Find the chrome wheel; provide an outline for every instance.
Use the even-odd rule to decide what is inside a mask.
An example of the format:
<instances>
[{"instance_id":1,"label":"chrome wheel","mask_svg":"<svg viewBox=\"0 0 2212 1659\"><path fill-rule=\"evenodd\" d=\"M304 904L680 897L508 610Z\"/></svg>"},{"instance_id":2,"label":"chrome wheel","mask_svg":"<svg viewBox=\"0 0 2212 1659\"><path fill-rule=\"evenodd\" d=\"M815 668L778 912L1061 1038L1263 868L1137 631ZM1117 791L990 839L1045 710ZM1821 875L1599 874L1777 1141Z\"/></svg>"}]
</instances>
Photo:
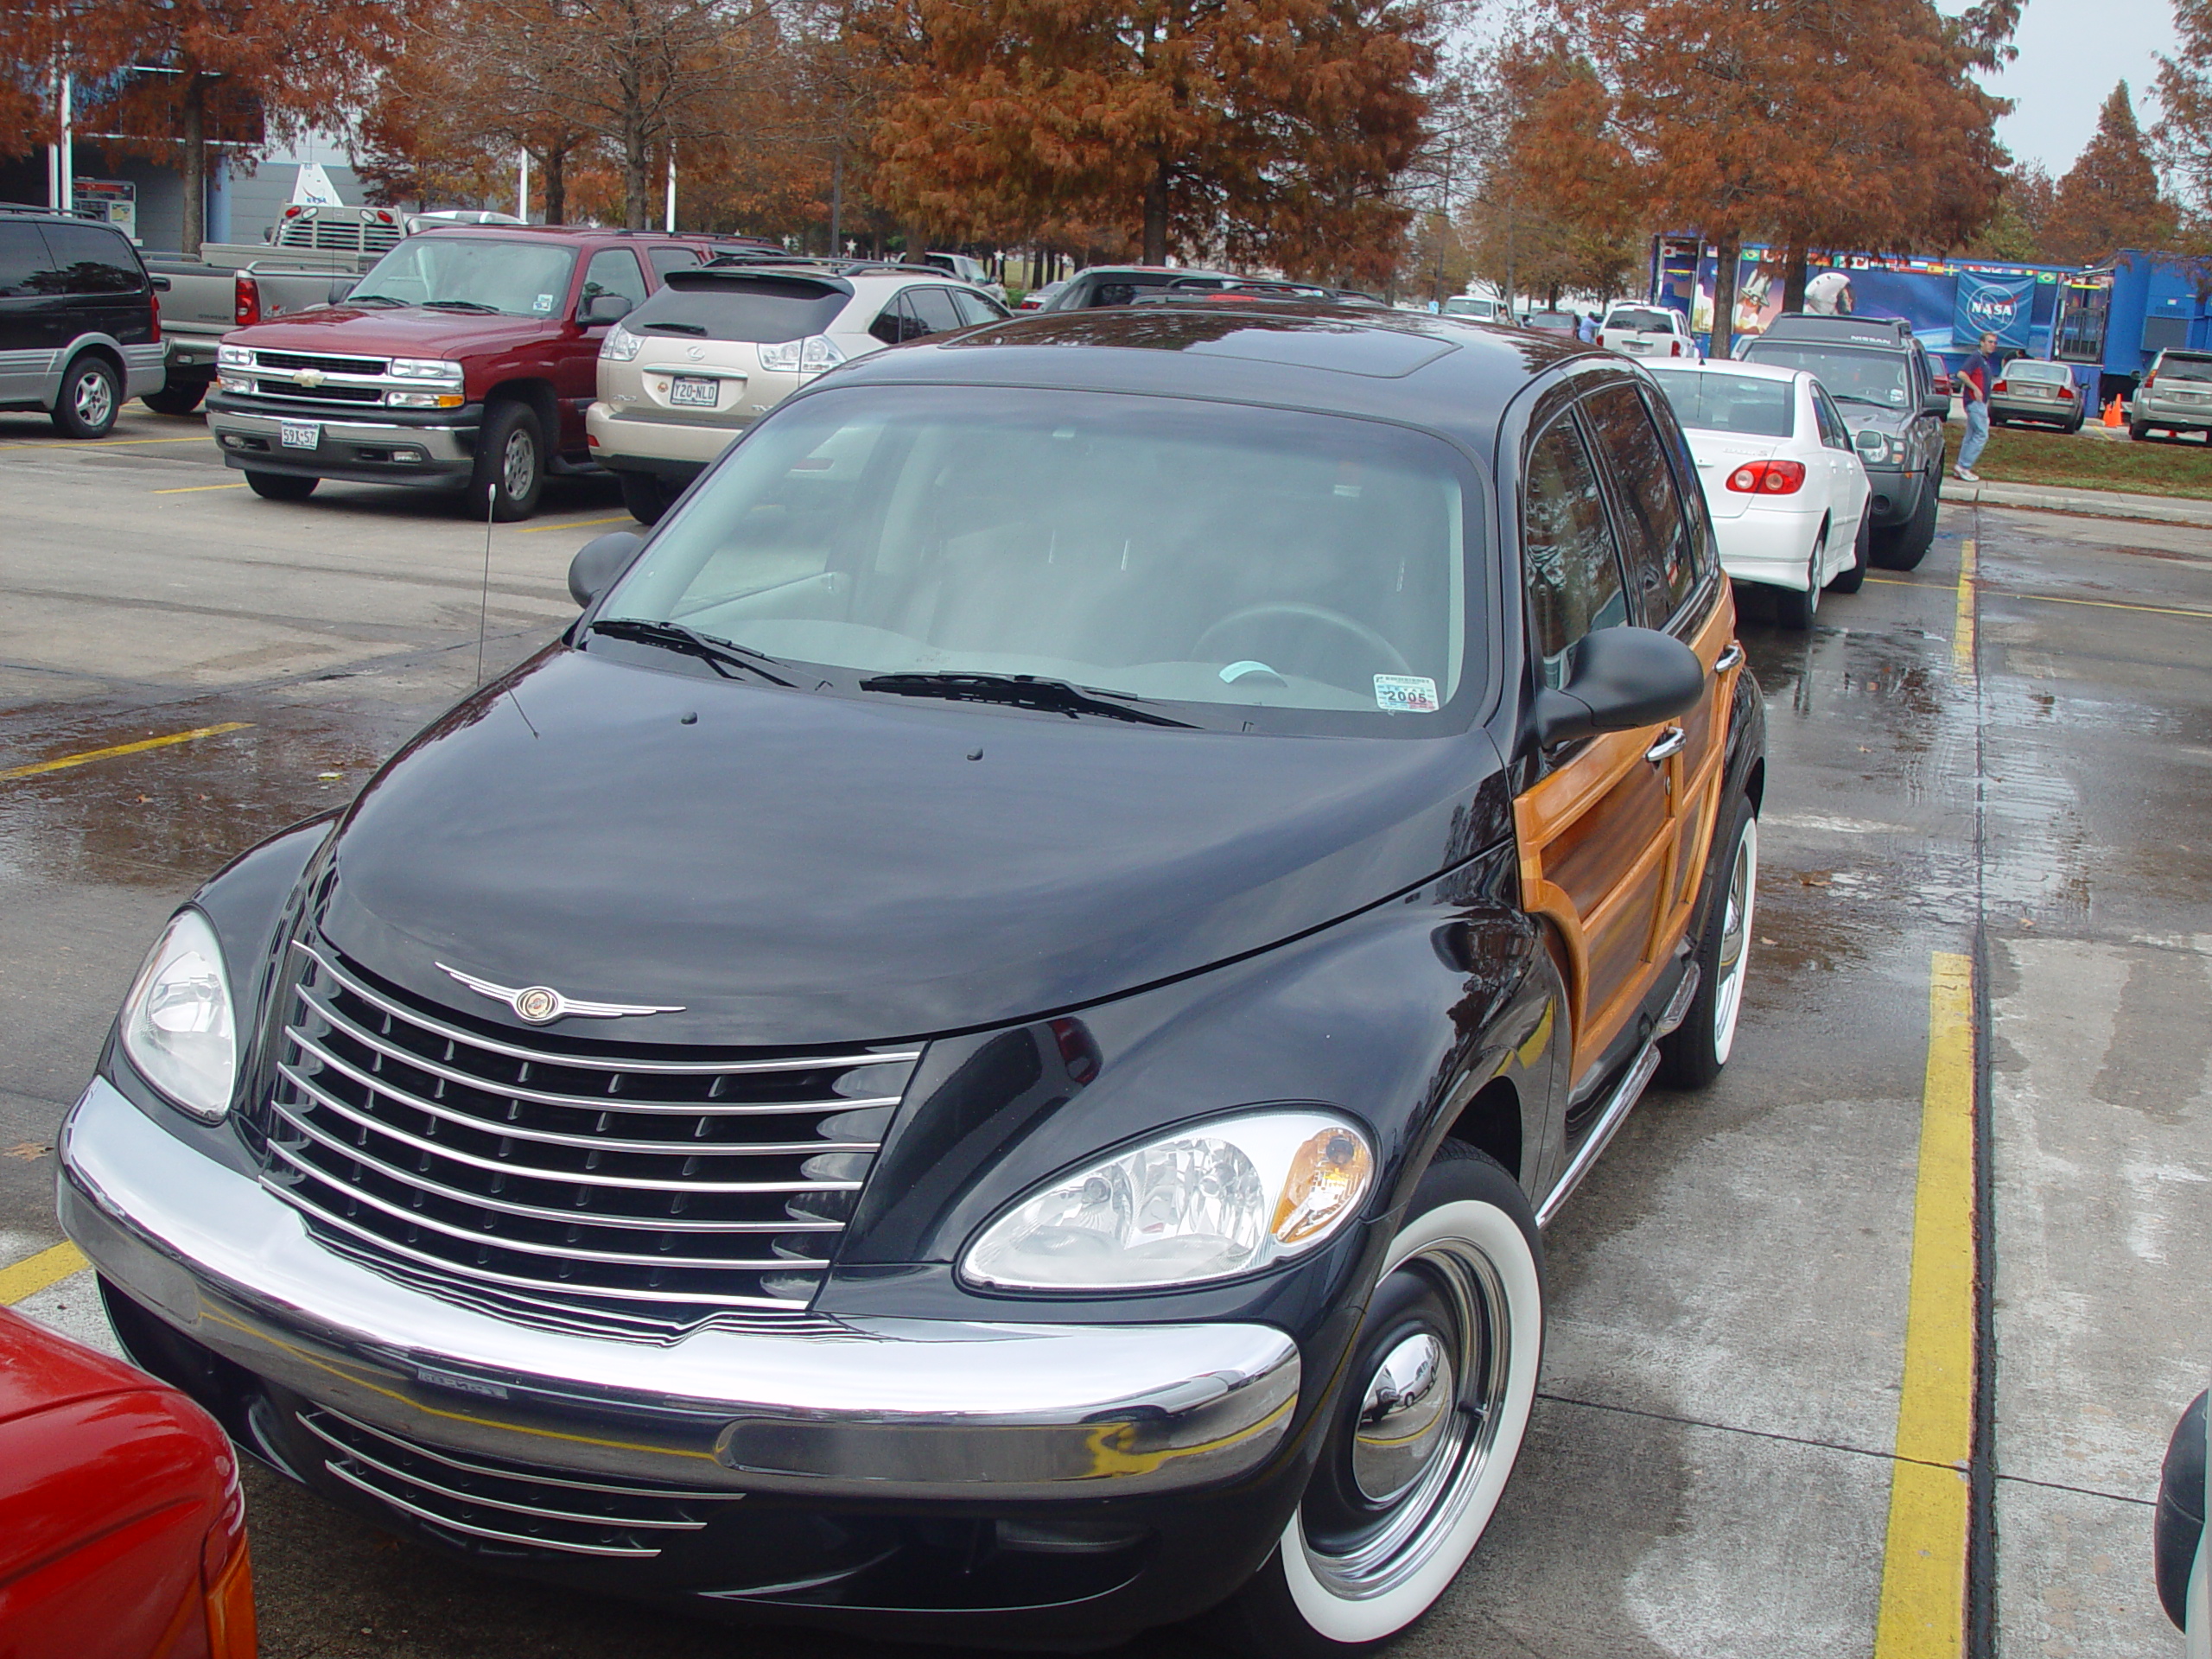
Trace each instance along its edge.
<instances>
[{"instance_id":1,"label":"chrome wheel","mask_svg":"<svg viewBox=\"0 0 2212 1659\"><path fill-rule=\"evenodd\" d=\"M537 466L534 438L527 429L518 428L509 434L502 455L501 480L505 493L511 500L520 501L530 499L535 486Z\"/></svg>"},{"instance_id":2,"label":"chrome wheel","mask_svg":"<svg viewBox=\"0 0 2212 1659\"><path fill-rule=\"evenodd\" d=\"M1712 1044L1716 1058L1724 1064L1731 1052L1745 982L1752 918L1755 906L1758 854L1758 821L1749 818L1738 844L1730 872L1715 970Z\"/></svg>"},{"instance_id":3,"label":"chrome wheel","mask_svg":"<svg viewBox=\"0 0 2212 1659\"><path fill-rule=\"evenodd\" d=\"M73 389L73 408L79 420L87 428L104 429L112 420L116 407L114 390L107 376L96 368L81 372Z\"/></svg>"}]
</instances>

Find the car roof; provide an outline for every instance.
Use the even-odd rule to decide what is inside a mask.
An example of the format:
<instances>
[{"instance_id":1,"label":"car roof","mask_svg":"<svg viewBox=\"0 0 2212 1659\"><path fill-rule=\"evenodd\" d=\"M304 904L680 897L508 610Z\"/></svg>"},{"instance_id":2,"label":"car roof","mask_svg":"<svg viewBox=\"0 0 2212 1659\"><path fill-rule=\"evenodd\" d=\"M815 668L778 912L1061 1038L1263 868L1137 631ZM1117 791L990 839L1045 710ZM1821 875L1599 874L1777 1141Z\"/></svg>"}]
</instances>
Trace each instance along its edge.
<instances>
[{"instance_id":1,"label":"car roof","mask_svg":"<svg viewBox=\"0 0 2212 1659\"><path fill-rule=\"evenodd\" d=\"M1134 393L1274 405L1401 421L1449 435L1486 460L1504 410L1531 381L1572 358L1592 358L1635 380L1635 366L1579 343L1465 319L1323 302L1251 300L1232 306L1153 306L1025 314L958 334L927 339L854 360L800 395L806 397L864 385L955 385Z\"/></svg>"},{"instance_id":2,"label":"car roof","mask_svg":"<svg viewBox=\"0 0 2212 1659\"><path fill-rule=\"evenodd\" d=\"M1815 378L1809 371L1779 365L1761 364L1744 359L1693 360L1680 359L1670 359L1643 365L1649 368L1674 373L1733 374L1742 378L1782 381L1810 380Z\"/></svg>"},{"instance_id":3,"label":"car roof","mask_svg":"<svg viewBox=\"0 0 2212 1659\"><path fill-rule=\"evenodd\" d=\"M1830 343L1863 346L1880 349L1920 349L1920 346L1908 322L1899 319L1848 316L1821 316L1788 312L1775 318L1751 344L1768 338L1783 342Z\"/></svg>"},{"instance_id":4,"label":"car roof","mask_svg":"<svg viewBox=\"0 0 2212 1659\"><path fill-rule=\"evenodd\" d=\"M498 224L440 224L414 234L407 241L462 238L513 237L580 245L607 241L646 244L654 242L742 247L766 247L756 239L731 234L701 232L632 231L616 227Z\"/></svg>"}]
</instances>

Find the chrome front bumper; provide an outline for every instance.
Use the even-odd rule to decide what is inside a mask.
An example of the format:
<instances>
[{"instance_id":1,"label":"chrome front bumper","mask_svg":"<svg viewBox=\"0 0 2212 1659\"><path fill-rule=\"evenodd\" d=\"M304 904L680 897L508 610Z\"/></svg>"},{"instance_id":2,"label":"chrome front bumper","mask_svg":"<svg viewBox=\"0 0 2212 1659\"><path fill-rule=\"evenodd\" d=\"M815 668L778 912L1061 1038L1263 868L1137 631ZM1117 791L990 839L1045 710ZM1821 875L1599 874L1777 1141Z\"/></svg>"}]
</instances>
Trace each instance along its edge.
<instances>
[{"instance_id":1,"label":"chrome front bumper","mask_svg":"<svg viewBox=\"0 0 2212 1659\"><path fill-rule=\"evenodd\" d=\"M701 1328L666 1344L526 1327L409 1287L321 1246L294 1209L252 1179L204 1156L154 1122L104 1079L93 1080L61 1134L59 1201L63 1226L107 1280L199 1343L282 1388L408 1440L533 1465L714 1489L884 1499L1031 1500L1157 1493L1227 1481L1263 1465L1287 1431L1300 1383L1297 1348L1281 1331L1261 1325L1052 1325L887 1319L815 1319L790 1332Z\"/></svg>"}]
</instances>

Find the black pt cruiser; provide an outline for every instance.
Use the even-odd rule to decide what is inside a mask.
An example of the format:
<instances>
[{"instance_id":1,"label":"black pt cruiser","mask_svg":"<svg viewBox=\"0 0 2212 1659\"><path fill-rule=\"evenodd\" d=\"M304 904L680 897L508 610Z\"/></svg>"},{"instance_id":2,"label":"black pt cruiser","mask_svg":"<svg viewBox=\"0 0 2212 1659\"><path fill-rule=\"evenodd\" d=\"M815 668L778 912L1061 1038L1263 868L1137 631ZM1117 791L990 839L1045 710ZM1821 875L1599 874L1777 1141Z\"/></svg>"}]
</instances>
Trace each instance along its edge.
<instances>
[{"instance_id":1,"label":"black pt cruiser","mask_svg":"<svg viewBox=\"0 0 2212 1659\"><path fill-rule=\"evenodd\" d=\"M484 1565L710 1612L998 1647L1095 1648L1212 1608L1234 1638L1270 1656L1345 1653L1390 1637L1438 1599L1489 1526L1526 1431L1545 1331L1541 1230L1654 1077L1701 1085L1726 1061L1745 982L1764 731L1691 460L1662 396L1634 365L1552 338L1400 313L1223 300L1014 321L868 358L827 376L752 429L648 537L603 537L575 560L576 624L410 742L343 814L303 824L236 860L176 915L145 963L66 1134L59 1202L130 1354L205 1403L256 1456L336 1502Z\"/></svg>"}]
</instances>

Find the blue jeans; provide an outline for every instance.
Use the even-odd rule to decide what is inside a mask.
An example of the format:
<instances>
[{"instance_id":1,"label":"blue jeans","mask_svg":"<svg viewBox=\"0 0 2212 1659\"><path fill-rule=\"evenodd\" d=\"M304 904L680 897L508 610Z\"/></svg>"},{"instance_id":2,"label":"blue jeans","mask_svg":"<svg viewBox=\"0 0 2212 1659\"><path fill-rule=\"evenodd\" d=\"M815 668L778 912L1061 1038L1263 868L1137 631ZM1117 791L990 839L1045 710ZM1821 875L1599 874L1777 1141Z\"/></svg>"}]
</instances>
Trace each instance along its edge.
<instances>
[{"instance_id":1,"label":"blue jeans","mask_svg":"<svg viewBox=\"0 0 2212 1659\"><path fill-rule=\"evenodd\" d=\"M1990 422L1987 403L1974 400L1964 405L1967 432L1958 455L1957 467L1970 472L1986 444L1990 435Z\"/></svg>"}]
</instances>

